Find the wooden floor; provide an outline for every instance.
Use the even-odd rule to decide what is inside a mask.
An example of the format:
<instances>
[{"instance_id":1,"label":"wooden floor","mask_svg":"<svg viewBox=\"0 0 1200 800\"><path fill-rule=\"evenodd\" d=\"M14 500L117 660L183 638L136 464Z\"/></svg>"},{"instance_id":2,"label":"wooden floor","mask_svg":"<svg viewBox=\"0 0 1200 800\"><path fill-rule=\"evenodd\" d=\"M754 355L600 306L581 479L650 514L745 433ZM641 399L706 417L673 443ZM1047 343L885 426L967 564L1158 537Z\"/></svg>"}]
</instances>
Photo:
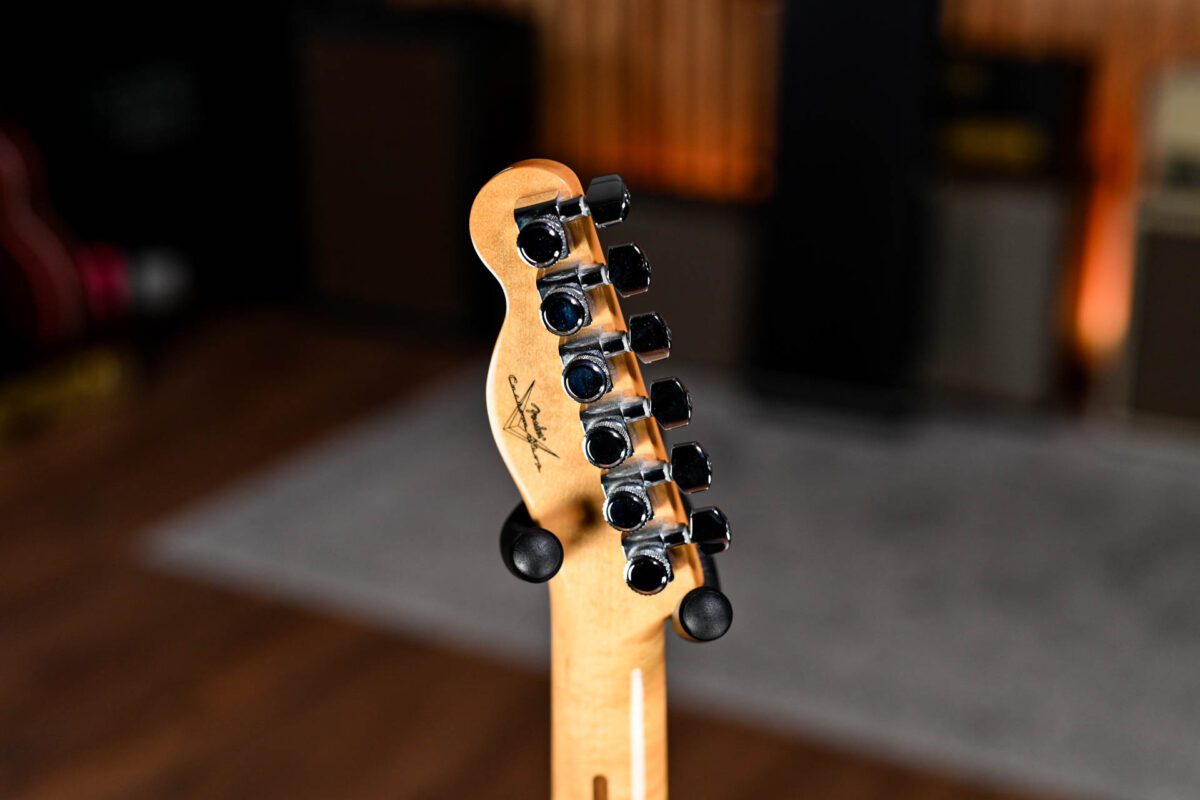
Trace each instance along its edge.
<instances>
[{"instance_id":1,"label":"wooden floor","mask_svg":"<svg viewBox=\"0 0 1200 800\"><path fill-rule=\"evenodd\" d=\"M157 574L139 565L136 548L146 525L284 456L295 448L405 394L456 363L456 355L343 332L278 314L259 313L207 324L172 347L168 357L131 399L4 453L0 474L0 798L537 798L548 796L548 684L543 676L276 602ZM671 786L677 799L757 798L1015 800L1035 795L995 790L932 772L708 717L694 709L672 708L671 721ZM495 532L480 531L480 553L495 556Z\"/></svg>"}]
</instances>

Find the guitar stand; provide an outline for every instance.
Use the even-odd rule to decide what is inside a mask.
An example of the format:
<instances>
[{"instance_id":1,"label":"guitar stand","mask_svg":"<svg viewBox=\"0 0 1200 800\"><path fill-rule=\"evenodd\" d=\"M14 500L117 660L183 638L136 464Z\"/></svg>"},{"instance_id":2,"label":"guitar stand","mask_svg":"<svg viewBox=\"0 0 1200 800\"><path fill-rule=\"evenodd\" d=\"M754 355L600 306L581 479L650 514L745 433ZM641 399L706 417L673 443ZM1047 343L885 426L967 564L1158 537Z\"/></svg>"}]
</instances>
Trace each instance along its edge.
<instances>
[{"instance_id":1,"label":"guitar stand","mask_svg":"<svg viewBox=\"0 0 1200 800\"><path fill-rule=\"evenodd\" d=\"M519 502L503 524L500 535L500 548L502 560L509 571L519 579L532 583L544 583L554 577L562 566L564 554L561 542L555 534L534 524L524 504ZM724 635L732 623L732 604L720 590L715 562L709 554L699 552L705 584L688 592L682 599L673 616L673 628L684 640L700 642L712 641Z\"/></svg>"}]
</instances>

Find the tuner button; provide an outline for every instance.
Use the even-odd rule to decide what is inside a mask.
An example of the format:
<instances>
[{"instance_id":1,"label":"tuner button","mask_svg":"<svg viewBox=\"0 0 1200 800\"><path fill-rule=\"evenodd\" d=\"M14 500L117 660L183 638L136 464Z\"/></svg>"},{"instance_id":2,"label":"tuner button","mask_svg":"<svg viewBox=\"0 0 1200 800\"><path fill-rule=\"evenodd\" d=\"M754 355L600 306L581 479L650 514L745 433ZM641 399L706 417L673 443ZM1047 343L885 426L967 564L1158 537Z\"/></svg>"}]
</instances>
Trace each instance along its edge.
<instances>
[{"instance_id":1,"label":"tuner button","mask_svg":"<svg viewBox=\"0 0 1200 800\"><path fill-rule=\"evenodd\" d=\"M703 586L689 591L680 602L677 615L679 625L688 638L702 642L711 641L721 637L729 630L733 617L732 605L723 593L713 587Z\"/></svg>"},{"instance_id":2,"label":"tuner button","mask_svg":"<svg viewBox=\"0 0 1200 800\"><path fill-rule=\"evenodd\" d=\"M653 595L662 591L668 584L672 578L672 572L669 561L664 557L657 554L641 553L634 556L627 561L625 572L625 578L627 585L637 593L645 595Z\"/></svg>"},{"instance_id":3,"label":"tuner button","mask_svg":"<svg viewBox=\"0 0 1200 800\"><path fill-rule=\"evenodd\" d=\"M656 311L631 316L628 321L628 328L630 347L643 363L650 363L669 357L671 345L671 332L662 318Z\"/></svg>"},{"instance_id":4,"label":"tuner button","mask_svg":"<svg viewBox=\"0 0 1200 800\"><path fill-rule=\"evenodd\" d=\"M590 183L584 198L597 228L603 228L622 222L627 216L631 201L627 188L619 175L614 174L595 178Z\"/></svg>"},{"instance_id":5,"label":"tuner button","mask_svg":"<svg viewBox=\"0 0 1200 800\"><path fill-rule=\"evenodd\" d=\"M671 451L671 476L681 491L689 494L706 490L710 487L712 480L712 467L708 454L696 441L675 445Z\"/></svg>"},{"instance_id":6,"label":"tuner button","mask_svg":"<svg viewBox=\"0 0 1200 800\"><path fill-rule=\"evenodd\" d=\"M540 309L543 323L548 330L558 335L563 336L574 334L591 322L590 312L587 300L583 292L573 286L564 286L553 289L543 298Z\"/></svg>"},{"instance_id":7,"label":"tuner button","mask_svg":"<svg viewBox=\"0 0 1200 800\"><path fill-rule=\"evenodd\" d=\"M622 485L609 492L603 507L603 513L606 521L613 527L622 531L634 531L645 525L653 515L653 510L645 493L640 487L629 485Z\"/></svg>"},{"instance_id":8,"label":"tuner button","mask_svg":"<svg viewBox=\"0 0 1200 800\"><path fill-rule=\"evenodd\" d=\"M729 548L731 543L731 529L727 518L719 508L710 507L694 511L690 514L689 525L690 536L692 543L696 544L701 552L710 555L715 555L723 552Z\"/></svg>"},{"instance_id":9,"label":"tuner button","mask_svg":"<svg viewBox=\"0 0 1200 800\"><path fill-rule=\"evenodd\" d=\"M583 446L586 459L595 466L606 469L616 467L632 454L632 443L625 425L618 421L603 419L592 424L585 433Z\"/></svg>"},{"instance_id":10,"label":"tuner button","mask_svg":"<svg viewBox=\"0 0 1200 800\"><path fill-rule=\"evenodd\" d=\"M633 243L614 246L608 249L607 266L609 281L623 298L646 292L650 288L651 274L650 264L640 249Z\"/></svg>"},{"instance_id":11,"label":"tuner button","mask_svg":"<svg viewBox=\"0 0 1200 800\"><path fill-rule=\"evenodd\" d=\"M581 403L588 403L596 401L611 389L611 381L608 370L602 358L589 354L582 354L572 359L565 368L563 374L563 383L568 396Z\"/></svg>"},{"instance_id":12,"label":"tuner button","mask_svg":"<svg viewBox=\"0 0 1200 800\"><path fill-rule=\"evenodd\" d=\"M517 237L518 252L524 261L534 267L543 268L550 266L564 257L569 249L565 230L560 220L554 216L541 216L529 221L522 226Z\"/></svg>"},{"instance_id":13,"label":"tuner button","mask_svg":"<svg viewBox=\"0 0 1200 800\"><path fill-rule=\"evenodd\" d=\"M650 395L651 413L662 428L668 430L684 426L690 422L692 407L690 394L678 378L666 378L654 381L650 387Z\"/></svg>"}]
</instances>

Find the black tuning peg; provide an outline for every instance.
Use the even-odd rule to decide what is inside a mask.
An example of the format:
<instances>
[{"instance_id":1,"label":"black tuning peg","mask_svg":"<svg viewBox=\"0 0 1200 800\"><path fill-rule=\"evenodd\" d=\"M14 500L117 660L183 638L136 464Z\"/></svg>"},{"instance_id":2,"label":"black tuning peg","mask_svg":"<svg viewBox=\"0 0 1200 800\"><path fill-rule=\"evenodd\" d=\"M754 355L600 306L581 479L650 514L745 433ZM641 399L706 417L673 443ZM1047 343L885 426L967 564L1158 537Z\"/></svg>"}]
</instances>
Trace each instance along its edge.
<instances>
[{"instance_id":1,"label":"black tuning peg","mask_svg":"<svg viewBox=\"0 0 1200 800\"><path fill-rule=\"evenodd\" d=\"M707 490L712 484L712 468L711 461L706 451L696 441L676 445L671 449L670 477L682 491L688 494Z\"/></svg>"},{"instance_id":2,"label":"black tuning peg","mask_svg":"<svg viewBox=\"0 0 1200 800\"><path fill-rule=\"evenodd\" d=\"M634 352L645 364L668 357L670 348L670 332L662 318L656 313L630 316L628 330L624 332L609 332L568 341L559 347L564 366L563 377L564 388L569 396L581 403L593 403L612 390L612 367L609 360L622 353Z\"/></svg>"},{"instance_id":3,"label":"black tuning peg","mask_svg":"<svg viewBox=\"0 0 1200 800\"><path fill-rule=\"evenodd\" d=\"M584 430L583 450L592 465L609 470L619 465L632 455L635 441L628 423L652 416L663 429L673 429L687 424L691 414L690 396L678 378L667 378L654 381L650 387L650 397L623 397L615 400L587 406L581 413L581 420Z\"/></svg>"},{"instance_id":4,"label":"black tuning peg","mask_svg":"<svg viewBox=\"0 0 1200 800\"><path fill-rule=\"evenodd\" d=\"M706 452L698 443L693 441L674 445L671 449L671 461L669 465L669 479L674 481L682 492L689 494L706 490L710 487L712 479L712 469L711 460Z\"/></svg>"},{"instance_id":5,"label":"black tuning peg","mask_svg":"<svg viewBox=\"0 0 1200 800\"><path fill-rule=\"evenodd\" d=\"M656 312L632 315L628 321L630 349L645 363L651 363L668 357L671 349L671 332L662 317Z\"/></svg>"},{"instance_id":6,"label":"black tuning peg","mask_svg":"<svg viewBox=\"0 0 1200 800\"><path fill-rule=\"evenodd\" d=\"M598 229L622 222L627 215L631 202L629 192L620 176L613 174L593 179L584 195L560 200L549 200L516 209L513 214L518 227L517 248L522 260L537 268L546 268L566 257L572 247L566 222L589 215Z\"/></svg>"},{"instance_id":7,"label":"black tuning peg","mask_svg":"<svg viewBox=\"0 0 1200 800\"><path fill-rule=\"evenodd\" d=\"M623 298L644 292L649 288L651 266L637 245L623 244L609 249L609 264L588 264L552 271L538 280L538 287L542 300L540 311L544 326L551 332L561 336L571 335L592 323L592 308L588 292L610 284Z\"/></svg>"},{"instance_id":8,"label":"black tuning peg","mask_svg":"<svg viewBox=\"0 0 1200 800\"><path fill-rule=\"evenodd\" d=\"M503 563L513 575L527 582L542 583L554 577L562 566L564 554L561 543L553 533L535 525L523 503L519 503L506 520L501 530L500 547Z\"/></svg>"},{"instance_id":9,"label":"black tuning peg","mask_svg":"<svg viewBox=\"0 0 1200 800\"><path fill-rule=\"evenodd\" d=\"M691 421L692 407L691 396L683 384L676 378L672 377L653 381L649 388L651 412L661 427L667 431L687 425Z\"/></svg>"},{"instance_id":10,"label":"black tuning peg","mask_svg":"<svg viewBox=\"0 0 1200 800\"><path fill-rule=\"evenodd\" d=\"M688 526L648 526L647 533L642 532L638 534L648 536L662 542L666 549L692 544L696 545L702 555L711 556L723 552L729 548L731 541L731 530L728 519L721 510L715 507L707 507L689 512Z\"/></svg>"},{"instance_id":11,"label":"black tuning peg","mask_svg":"<svg viewBox=\"0 0 1200 800\"><path fill-rule=\"evenodd\" d=\"M597 228L605 228L625 220L631 204L631 197L622 178L617 173L592 179L584 197L587 210L590 214Z\"/></svg>"},{"instance_id":12,"label":"black tuning peg","mask_svg":"<svg viewBox=\"0 0 1200 800\"><path fill-rule=\"evenodd\" d=\"M716 587L702 586L689 591L681 600L673 617L674 627L681 636L689 641L706 642L715 640L723 636L731 627L733 616L732 605L726 596Z\"/></svg>"},{"instance_id":13,"label":"black tuning peg","mask_svg":"<svg viewBox=\"0 0 1200 800\"><path fill-rule=\"evenodd\" d=\"M692 511L689 517L688 536L689 542L697 545L701 553L712 556L726 551L731 546L731 529L728 520L722 511L714 506Z\"/></svg>"},{"instance_id":14,"label":"black tuning peg","mask_svg":"<svg viewBox=\"0 0 1200 800\"><path fill-rule=\"evenodd\" d=\"M640 461L608 472L600 479L606 497L603 507L604 519L614 528L624 531L637 531L653 517L653 507L647 491L647 487L673 480L682 492L691 493L706 490L711 483L712 471L708 455L698 443L690 442L672 447L670 462Z\"/></svg>"},{"instance_id":15,"label":"black tuning peg","mask_svg":"<svg viewBox=\"0 0 1200 800\"><path fill-rule=\"evenodd\" d=\"M607 278L614 288L623 298L647 292L651 281L651 268L648 260L637 244L627 243L610 247L607 252Z\"/></svg>"}]
</instances>

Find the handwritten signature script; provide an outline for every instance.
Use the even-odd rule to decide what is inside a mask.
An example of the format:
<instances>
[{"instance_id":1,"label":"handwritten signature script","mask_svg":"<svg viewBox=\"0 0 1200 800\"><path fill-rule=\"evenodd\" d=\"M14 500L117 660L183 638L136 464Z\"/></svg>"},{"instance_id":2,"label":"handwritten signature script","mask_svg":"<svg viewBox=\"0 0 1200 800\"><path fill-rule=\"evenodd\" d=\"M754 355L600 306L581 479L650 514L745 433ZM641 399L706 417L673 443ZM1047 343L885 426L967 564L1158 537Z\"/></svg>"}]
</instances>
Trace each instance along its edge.
<instances>
[{"instance_id":1,"label":"handwritten signature script","mask_svg":"<svg viewBox=\"0 0 1200 800\"><path fill-rule=\"evenodd\" d=\"M532 400L532 394L536 381L530 383L523 393L518 391L519 381L515 375L509 374L508 382L515 406L506 421L503 430L507 433L526 442L530 449L535 465L540 473L542 466L540 453L544 453L556 458L560 457L546 446L547 434L546 428L539 422L540 408Z\"/></svg>"}]
</instances>

